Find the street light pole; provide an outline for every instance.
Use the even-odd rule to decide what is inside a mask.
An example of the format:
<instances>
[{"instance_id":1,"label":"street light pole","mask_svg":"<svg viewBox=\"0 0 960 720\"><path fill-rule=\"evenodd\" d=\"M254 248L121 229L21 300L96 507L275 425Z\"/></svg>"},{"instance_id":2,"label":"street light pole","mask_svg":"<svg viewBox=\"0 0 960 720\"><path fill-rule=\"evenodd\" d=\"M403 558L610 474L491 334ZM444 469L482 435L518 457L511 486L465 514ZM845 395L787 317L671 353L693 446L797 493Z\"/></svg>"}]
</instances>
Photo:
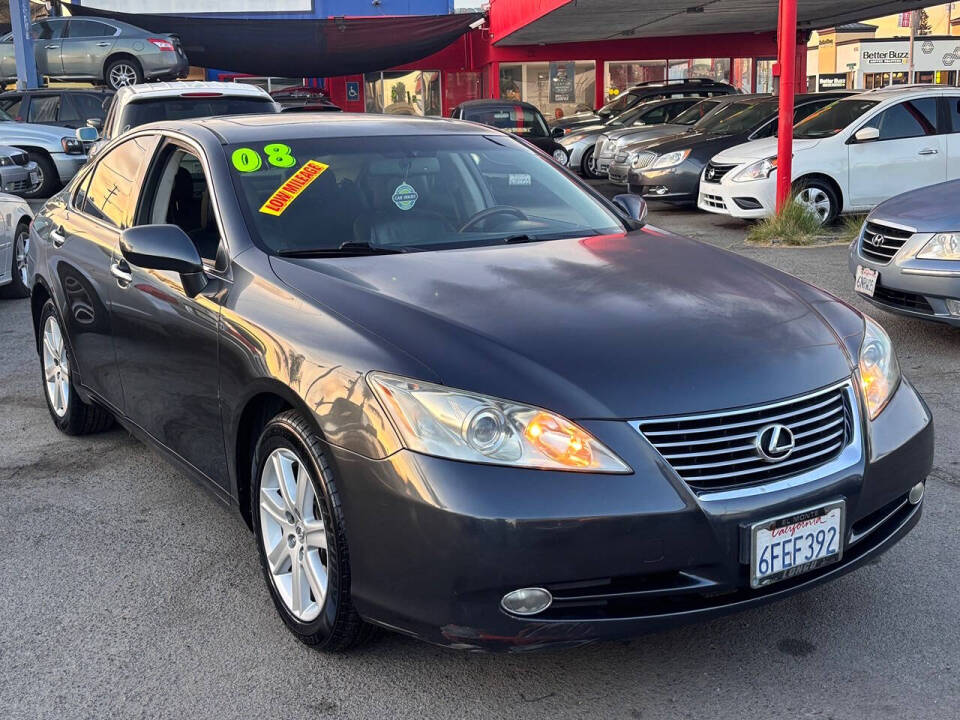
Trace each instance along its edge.
<instances>
[{"instance_id":1,"label":"street light pole","mask_svg":"<svg viewBox=\"0 0 960 720\"><path fill-rule=\"evenodd\" d=\"M794 110L795 79L797 52L797 27L796 23L797 7L797 0L780 0L779 7L778 58L780 72L778 118L778 149L777 162L776 209L779 214L790 200L791 192L792 164L792 133Z\"/></svg>"},{"instance_id":2,"label":"street light pole","mask_svg":"<svg viewBox=\"0 0 960 720\"><path fill-rule=\"evenodd\" d=\"M37 71L34 50L34 43L30 30L31 21L30 8L30 0L9 0L9 6L14 44L18 89L36 88L40 86Z\"/></svg>"}]
</instances>

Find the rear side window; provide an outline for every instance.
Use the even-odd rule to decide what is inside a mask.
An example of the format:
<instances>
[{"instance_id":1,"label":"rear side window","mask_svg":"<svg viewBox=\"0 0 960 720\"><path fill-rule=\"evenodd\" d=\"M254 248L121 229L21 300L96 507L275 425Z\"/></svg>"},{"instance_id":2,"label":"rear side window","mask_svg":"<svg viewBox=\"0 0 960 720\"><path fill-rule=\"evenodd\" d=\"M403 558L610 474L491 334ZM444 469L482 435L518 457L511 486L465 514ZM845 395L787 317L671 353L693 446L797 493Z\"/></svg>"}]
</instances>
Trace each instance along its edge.
<instances>
[{"instance_id":1,"label":"rear side window","mask_svg":"<svg viewBox=\"0 0 960 720\"><path fill-rule=\"evenodd\" d=\"M34 96L30 102L29 109L28 122L33 123L52 123L58 121L60 102L59 96L54 95L52 96Z\"/></svg>"},{"instance_id":2,"label":"rear side window","mask_svg":"<svg viewBox=\"0 0 960 720\"><path fill-rule=\"evenodd\" d=\"M113 36L116 32L115 28L104 23L91 20L72 19L70 22L66 37L71 38L106 37Z\"/></svg>"},{"instance_id":3,"label":"rear side window","mask_svg":"<svg viewBox=\"0 0 960 720\"><path fill-rule=\"evenodd\" d=\"M879 140L889 140L934 135L937 131L937 114L935 98L924 98L896 104L871 119L867 126L879 128Z\"/></svg>"},{"instance_id":4,"label":"rear side window","mask_svg":"<svg viewBox=\"0 0 960 720\"><path fill-rule=\"evenodd\" d=\"M137 187L138 171L144 158L149 157L157 141L156 136L146 136L132 139L122 143L100 158L87 189L82 212L119 228L125 227L132 213L137 200Z\"/></svg>"},{"instance_id":5,"label":"rear side window","mask_svg":"<svg viewBox=\"0 0 960 720\"><path fill-rule=\"evenodd\" d=\"M951 132L956 133L960 133L960 97L953 96L945 98L948 105L950 119L951 121Z\"/></svg>"},{"instance_id":6,"label":"rear side window","mask_svg":"<svg viewBox=\"0 0 960 720\"><path fill-rule=\"evenodd\" d=\"M235 115L277 112L277 108L272 99L222 96L218 97L183 97L175 96L128 103L123 109L119 123L120 133L150 122L188 119L212 116Z\"/></svg>"}]
</instances>

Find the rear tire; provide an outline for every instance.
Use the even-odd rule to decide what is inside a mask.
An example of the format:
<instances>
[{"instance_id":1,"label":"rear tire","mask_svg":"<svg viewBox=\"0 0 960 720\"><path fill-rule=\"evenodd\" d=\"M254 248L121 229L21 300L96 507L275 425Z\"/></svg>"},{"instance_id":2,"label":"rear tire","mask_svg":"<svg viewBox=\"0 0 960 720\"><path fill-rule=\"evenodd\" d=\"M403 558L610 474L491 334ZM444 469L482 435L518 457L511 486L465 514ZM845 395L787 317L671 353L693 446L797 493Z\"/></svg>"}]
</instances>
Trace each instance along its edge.
<instances>
[{"instance_id":1,"label":"rear tire","mask_svg":"<svg viewBox=\"0 0 960 720\"><path fill-rule=\"evenodd\" d=\"M11 267L12 278L10 283L0 288L0 297L9 298L24 298L30 296L29 276L27 269L27 253L29 246L29 224L21 221L15 231Z\"/></svg>"},{"instance_id":2,"label":"rear tire","mask_svg":"<svg viewBox=\"0 0 960 720\"><path fill-rule=\"evenodd\" d=\"M36 163L41 176L39 184L30 190L22 192L22 197L29 199L42 198L50 197L60 185L60 180L58 172L55 165L50 157L44 153L32 151L28 151L28 159Z\"/></svg>"},{"instance_id":3,"label":"rear tire","mask_svg":"<svg viewBox=\"0 0 960 720\"><path fill-rule=\"evenodd\" d=\"M297 411L291 410L277 415L267 423L258 440L252 464L251 516L264 578L276 609L291 632L304 644L326 652L341 652L364 642L375 634L376 629L362 620L354 608L350 596L350 564L340 500L335 479L324 452L324 444L310 423Z\"/></svg>"},{"instance_id":4,"label":"rear tire","mask_svg":"<svg viewBox=\"0 0 960 720\"><path fill-rule=\"evenodd\" d=\"M75 365L70 355L60 319L52 300L48 300L42 309L38 341L40 350L42 386L51 418L59 430L68 435L83 435L101 432L111 427L114 421L113 416L100 406L83 402L76 392L72 372Z\"/></svg>"},{"instance_id":5,"label":"rear tire","mask_svg":"<svg viewBox=\"0 0 960 720\"><path fill-rule=\"evenodd\" d=\"M107 65L104 70L104 80L106 85L114 90L119 90L120 87L143 83L144 79L142 67L138 61L132 58L121 57L111 61Z\"/></svg>"}]
</instances>

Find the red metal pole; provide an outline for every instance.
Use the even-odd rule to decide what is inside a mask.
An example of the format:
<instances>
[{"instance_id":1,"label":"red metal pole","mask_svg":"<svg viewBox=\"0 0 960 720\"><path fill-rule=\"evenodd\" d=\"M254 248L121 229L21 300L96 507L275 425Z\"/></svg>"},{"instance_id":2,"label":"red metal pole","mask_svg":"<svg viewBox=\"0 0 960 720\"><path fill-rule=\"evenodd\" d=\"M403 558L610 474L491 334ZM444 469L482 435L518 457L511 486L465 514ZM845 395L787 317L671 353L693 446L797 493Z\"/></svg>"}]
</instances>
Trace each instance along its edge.
<instances>
[{"instance_id":1,"label":"red metal pole","mask_svg":"<svg viewBox=\"0 0 960 720\"><path fill-rule=\"evenodd\" d=\"M797 33L796 22L797 0L780 0L780 24L778 38L778 61L780 68L778 136L777 179L776 207L777 213L781 211L790 199L792 170L792 132L794 108Z\"/></svg>"}]
</instances>

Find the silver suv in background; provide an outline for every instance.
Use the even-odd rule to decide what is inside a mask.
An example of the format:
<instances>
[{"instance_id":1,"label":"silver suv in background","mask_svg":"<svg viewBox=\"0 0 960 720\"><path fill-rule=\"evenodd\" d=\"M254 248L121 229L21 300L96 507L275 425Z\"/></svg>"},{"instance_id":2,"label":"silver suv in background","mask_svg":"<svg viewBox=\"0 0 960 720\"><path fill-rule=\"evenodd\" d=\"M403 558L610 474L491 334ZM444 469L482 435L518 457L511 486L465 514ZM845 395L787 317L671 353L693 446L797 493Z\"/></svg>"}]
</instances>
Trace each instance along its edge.
<instances>
[{"instance_id":1,"label":"silver suv in background","mask_svg":"<svg viewBox=\"0 0 960 720\"><path fill-rule=\"evenodd\" d=\"M81 80L102 83L113 89L150 80L170 80L186 76L190 65L176 35L154 33L123 22L105 19L72 17L68 18L50 18L34 22L31 26L38 74L55 80ZM17 81L12 32L0 38L0 83L4 84Z\"/></svg>"},{"instance_id":2,"label":"silver suv in background","mask_svg":"<svg viewBox=\"0 0 960 720\"><path fill-rule=\"evenodd\" d=\"M35 163L35 168L30 168L31 182L35 171L35 184L27 190L16 189L17 193L26 198L47 198L63 184L69 181L86 162L89 145L78 139L72 129L62 127L33 123L22 123L14 121L10 115L0 110L0 145L11 146L27 153L29 163Z\"/></svg>"}]
</instances>

